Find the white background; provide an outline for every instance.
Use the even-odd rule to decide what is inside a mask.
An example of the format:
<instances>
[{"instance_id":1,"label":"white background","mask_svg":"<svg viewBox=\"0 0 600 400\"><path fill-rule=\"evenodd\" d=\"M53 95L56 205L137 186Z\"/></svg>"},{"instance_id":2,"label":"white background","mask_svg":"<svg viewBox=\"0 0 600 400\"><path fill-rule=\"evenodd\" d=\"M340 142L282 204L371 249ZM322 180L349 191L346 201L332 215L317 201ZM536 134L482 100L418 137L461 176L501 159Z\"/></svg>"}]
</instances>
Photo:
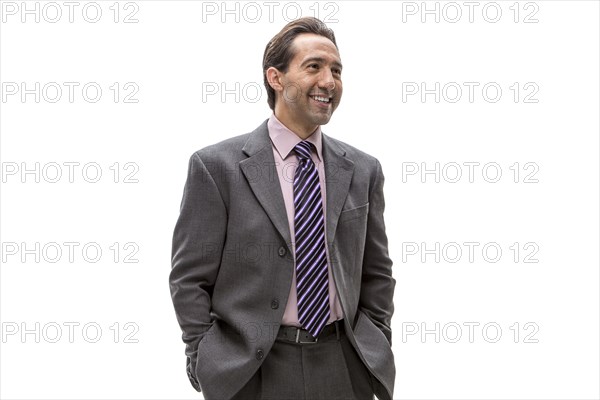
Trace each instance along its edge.
<instances>
[{"instance_id":1,"label":"white background","mask_svg":"<svg viewBox=\"0 0 600 400\"><path fill-rule=\"evenodd\" d=\"M164 1L98 2L102 15L97 23L86 22L81 11L88 2L79 2L69 23L68 7L58 1L63 18L52 24L57 8L38 1L39 23L34 14L24 15L22 2L3 2L0 44L2 192L1 342L0 397L8 399L199 399L185 373L184 347L171 303L168 282L172 233L178 212L190 154L202 147L254 129L270 115L262 82L261 58L267 41L301 10L304 15L319 15L335 31L344 67L344 99L324 132L374 155L381 161L385 173L386 219L396 286L393 326L397 374L395 399L599 399L599 162L599 3L594 1L478 2L469 21L469 7L463 2L308 2L264 4L227 3L228 15L222 2ZM102 95L95 104L83 98L81 88L92 81L102 87ZM406 93L412 87L434 89L439 82L439 96ZM124 103L128 82L137 85L136 103ZM32 93L21 99L21 83L32 90L40 82L40 101ZM206 90L223 84L232 93L210 95ZM48 101L55 97L52 81L64 89L56 104ZM76 82L73 103L63 82ZM71 263L65 242L78 242ZM423 168L434 169L439 166L439 183L433 173L421 176ZM472 263L465 242L477 242ZM117 82L121 90L115 104L110 86ZM103 174L97 183L86 182L94 177L96 164ZM94 245L102 249L100 260L92 263ZM471 102L465 81L476 83ZM22 175L23 167L33 170L38 162L40 172ZM61 166L62 178L53 184L57 165ZM134 248L136 263L123 262ZM77 163L70 183L68 163ZM93 4L87 8L87 19L95 17ZM466 163L476 163L472 180ZM423 8L436 9L439 14L422 14ZM138 183L124 183L130 172ZM63 257L53 262L57 245ZM95 326L103 330L94 344ZM503 89L496 103L494 86ZM130 13L137 23L122 22ZM452 184L459 165L462 177ZM90 251L84 259L81 249L87 244ZM481 87L492 86L485 99ZM463 95L454 102L457 86ZM113 244L120 248L116 263ZM495 248L503 251L495 263ZM75 327L70 341L68 323ZM115 162L121 172L115 181ZM463 255L455 262L457 247ZM469 339L469 322L475 328Z\"/></svg>"}]
</instances>

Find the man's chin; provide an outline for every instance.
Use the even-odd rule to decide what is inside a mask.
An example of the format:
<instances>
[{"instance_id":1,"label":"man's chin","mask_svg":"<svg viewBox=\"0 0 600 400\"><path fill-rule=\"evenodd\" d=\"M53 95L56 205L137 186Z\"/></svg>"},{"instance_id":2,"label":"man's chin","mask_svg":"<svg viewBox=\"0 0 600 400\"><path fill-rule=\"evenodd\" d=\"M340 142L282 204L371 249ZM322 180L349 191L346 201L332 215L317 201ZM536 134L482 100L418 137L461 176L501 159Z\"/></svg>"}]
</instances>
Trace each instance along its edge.
<instances>
[{"instance_id":1,"label":"man's chin","mask_svg":"<svg viewBox=\"0 0 600 400\"><path fill-rule=\"evenodd\" d=\"M321 115L314 119L316 124L319 125L325 125L330 121L331 117L331 115Z\"/></svg>"}]
</instances>

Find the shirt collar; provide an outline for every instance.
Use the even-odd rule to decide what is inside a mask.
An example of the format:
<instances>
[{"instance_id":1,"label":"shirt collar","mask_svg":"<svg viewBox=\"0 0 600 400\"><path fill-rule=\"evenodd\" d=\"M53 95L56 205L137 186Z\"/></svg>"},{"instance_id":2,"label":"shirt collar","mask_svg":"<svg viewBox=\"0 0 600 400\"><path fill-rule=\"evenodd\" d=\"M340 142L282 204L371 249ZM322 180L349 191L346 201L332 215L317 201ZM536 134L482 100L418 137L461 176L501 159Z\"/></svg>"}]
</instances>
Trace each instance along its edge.
<instances>
[{"instance_id":1,"label":"shirt collar","mask_svg":"<svg viewBox=\"0 0 600 400\"><path fill-rule=\"evenodd\" d=\"M268 124L268 129L270 138L275 148L283 160L285 160L297 144L303 140L284 125L276 117L273 113L269 119ZM319 161L322 162L322 135L320 126L316 127L318 128L305 140L313 144L316 149Z\"/></svg>"}]
</instances>

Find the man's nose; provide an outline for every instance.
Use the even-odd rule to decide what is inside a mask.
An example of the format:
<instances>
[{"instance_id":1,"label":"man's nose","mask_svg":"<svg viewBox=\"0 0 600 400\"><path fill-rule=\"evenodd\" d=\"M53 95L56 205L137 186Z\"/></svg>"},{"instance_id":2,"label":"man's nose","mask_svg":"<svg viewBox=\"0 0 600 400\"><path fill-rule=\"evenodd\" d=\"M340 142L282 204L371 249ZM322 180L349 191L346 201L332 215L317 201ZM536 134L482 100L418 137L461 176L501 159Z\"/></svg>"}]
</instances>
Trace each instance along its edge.
<instances>
[{"instance_id":1,"label":"man's nose","mask_svg":"<svg viewBox=\"0 0 600 400\"><path fill-rule=\"evenodd\" d=\"M326 89L329 93L335 89L335 80L331 71L325 68L321 76L319 83L320 88Z\"/></svg>"}]
</instances>

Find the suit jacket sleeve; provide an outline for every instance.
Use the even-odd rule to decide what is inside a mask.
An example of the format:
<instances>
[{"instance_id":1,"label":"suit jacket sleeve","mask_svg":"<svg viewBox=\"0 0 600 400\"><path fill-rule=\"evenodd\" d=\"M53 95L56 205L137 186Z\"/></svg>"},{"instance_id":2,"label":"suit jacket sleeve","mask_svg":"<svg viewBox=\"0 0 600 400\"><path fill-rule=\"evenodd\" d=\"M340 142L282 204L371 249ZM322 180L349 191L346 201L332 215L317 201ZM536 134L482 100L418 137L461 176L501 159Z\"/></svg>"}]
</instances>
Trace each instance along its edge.
<instances>
[{"instance_id":1,"label":"suit jacket sleeve","mask_svg":"<svg viewBox=\"0 0 600 400\"><path fill-rule=\"evenodd\" d=\"M184 190L179 216L174 231L172 246L172 268L169 279L170 289L177 319L182 330L182 338L186 346L185 353L187 357L187 373L193 387L200 392L200 386L195 374L197 359L197 346L212 324L211 312L211 301L212 291L218 272L226 232L227 216L226 208L216 184L197 152L190 157L187 179Z\"/></svg>"},{"instance_id":2,"label":"suit jacket sleeve","mask_svg":"<svg viewBox=\"0 0 600 400\"><path fill-rule=\"evenodd\" d=\"M385 204L383 190L384 178L380 164L377 160L374 182L371 187L369 198L369 207L365 248L362 273L361 293L359 303L359 309L364 312L385 335L391 345L392 340L391 325L391 319L394 311L393 298L395 283L392 273L392 262L388 254L388 243L383 215Z\"/></svg>"}]
</instances>

